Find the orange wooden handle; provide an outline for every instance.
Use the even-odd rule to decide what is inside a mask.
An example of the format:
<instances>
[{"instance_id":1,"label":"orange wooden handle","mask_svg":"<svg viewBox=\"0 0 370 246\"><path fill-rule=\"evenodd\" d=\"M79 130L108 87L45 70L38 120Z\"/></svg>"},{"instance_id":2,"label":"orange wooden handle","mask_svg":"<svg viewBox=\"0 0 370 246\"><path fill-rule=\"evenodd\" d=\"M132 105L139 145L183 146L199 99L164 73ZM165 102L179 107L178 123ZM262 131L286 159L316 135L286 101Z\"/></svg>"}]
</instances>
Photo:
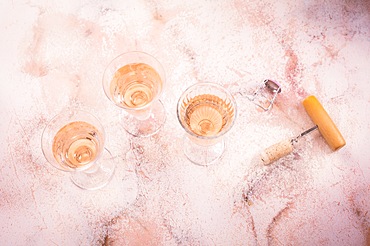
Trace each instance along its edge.
<instances>
[{"instance_id":1,"label":"orange wooden handle","mask_svg":"<svg viewBox=\"0 0 370 246\"><path fill-rule=\"evenodd\" d=\"M317 125L320 132L331 148L335 151L343 147L346 143L342 135L330 117L316 97L311 95L307 97L307 98L303 100L303 105L307 113L315 124Z\"/></svg>"}]
</instances>

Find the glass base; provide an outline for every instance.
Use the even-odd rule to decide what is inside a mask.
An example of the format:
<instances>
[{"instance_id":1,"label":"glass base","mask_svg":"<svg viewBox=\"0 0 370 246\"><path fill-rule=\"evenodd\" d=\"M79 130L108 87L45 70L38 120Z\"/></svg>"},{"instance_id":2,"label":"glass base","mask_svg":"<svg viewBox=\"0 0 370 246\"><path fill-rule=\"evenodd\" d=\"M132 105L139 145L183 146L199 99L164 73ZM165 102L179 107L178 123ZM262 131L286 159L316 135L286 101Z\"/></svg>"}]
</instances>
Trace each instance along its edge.
<instances>
[{"instance_id":1,"label":"glass base","mask_svg":"<svg viewBox=\"0 0 370 246\"><path fill-rule=\"evenodd\" d=\"M115 171L116 164L110 152L105 149L100 158L92 167L83 171L78 171L71 173L71 179L74 184L79 187L83 189L90 190L94 190L99 189L107 185L112 178Z\"/></svg>"},{"instance_id":2,"label":"glass base","mask_svg":"<svg viewBox=\"0 0 370 246\"><path fill-rule=\"evenodd\" d=\"M137 137L147 137L156 134L164 124L166 119L166 114L165 109L161 101L158 100L152 103L150 114L144 119L139 119L124 110L121 115L121 120L123 128L130 134Z\"/></svg>"},{"instance_id":3,"label":"glass base","mask_svg":"<svg viewBox=\"0 0 370 246\"><path fill-rule=\"evenodd\" d=\"M208 146L204 146L196 144L189 139L189 138L185 136L184 139L184 153L189 160L195 164L204 166L212 164L222 157L223 154L225 149L225 143L223 139L219 142L213 145Z\"/></svg>"}]
</instances>

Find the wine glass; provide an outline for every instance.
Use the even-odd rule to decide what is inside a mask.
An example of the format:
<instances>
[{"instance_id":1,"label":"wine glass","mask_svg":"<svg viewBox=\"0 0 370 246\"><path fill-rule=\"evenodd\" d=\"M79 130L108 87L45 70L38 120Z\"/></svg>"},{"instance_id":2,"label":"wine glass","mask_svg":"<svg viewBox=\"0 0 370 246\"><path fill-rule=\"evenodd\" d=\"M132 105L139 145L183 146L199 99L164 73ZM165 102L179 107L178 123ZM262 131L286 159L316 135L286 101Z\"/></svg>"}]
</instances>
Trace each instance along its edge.
<instances>
[{"instance_id":1,"label":"wine glass","mask_svg":"<svg viewBox=\"0 0 370 246\"><path fill-rule=\"evenodd\" d=\"M116 105L123 109L120 114L121 118L121 123L124 129L133 136L143 137L152 135L158 132L163 125L166 119L166 115L164 107L161 101L159 100L165 80L165 72L160 62L152 56L146 53L137 51L124 53L112 60L105 70L103 76L103 86L106 96Z\"/></svg>"},{"instance_id":2,"label":"wine glass","mask_svg":"<svg viewBox=\"0 0 370 246\"><path fill-rule=\"evenodd\" d=\"M107 184L111 179L115 170L115 162L110 152L104 148L105 134L104 128L96 117L87 112L78 110L63 112L55 116L46 126L42 134L41 144L43 153L48 162L58 169L64 171L71 173L71 179L75 185L83 189L92 190L101 188Z\"/></svg>"},{"instance_id":3,"label":"wine glass","mask_svg":"<svg viewBox=\"0 0 370 246\"><path fill-rule=\"evenodd\" d=\"M177 116L180 123L186 132L184 139L184 153L191 162L201 165L207 165L217 160L223 155L225 148L225 143L223 137L231 128L234 123L236 115L236 102L232 95L225 89L219 85L212 83L198 83L185 90L179 99L177 106Z\"/></svg>"}]
</instances>

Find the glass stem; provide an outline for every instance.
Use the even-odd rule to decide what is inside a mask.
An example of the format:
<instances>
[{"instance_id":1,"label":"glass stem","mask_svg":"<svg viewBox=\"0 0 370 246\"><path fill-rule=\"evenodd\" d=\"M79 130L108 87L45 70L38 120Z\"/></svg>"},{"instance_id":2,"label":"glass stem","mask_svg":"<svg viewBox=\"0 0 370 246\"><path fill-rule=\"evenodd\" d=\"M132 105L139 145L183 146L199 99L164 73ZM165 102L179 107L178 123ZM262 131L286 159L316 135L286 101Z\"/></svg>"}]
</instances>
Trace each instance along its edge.
<instances>
[{"instance_id":1,"label":"glass stem","mask_svg":"<svg viewBox=\"0 0 370 246\"><path fill-rule=\"evenodd\" d=\"M146 107L148 108L137 110L133 110L130 112L129 113L133 115L137 120L139 120L143 121L148 119L151 115L152 111L152 107Z\"/></svg>"},{"instance_id":2,"label":"glass stem","mask_svg":"<svg viewBox=\"0 0 370 246\"><path fill-rule=\"evenodd\" d=\"M87 169L82 172L84 172L89 174L94 173L98 171L100 167L99 163L95 162L92 166Z\"/></svg>"}]
</instances>

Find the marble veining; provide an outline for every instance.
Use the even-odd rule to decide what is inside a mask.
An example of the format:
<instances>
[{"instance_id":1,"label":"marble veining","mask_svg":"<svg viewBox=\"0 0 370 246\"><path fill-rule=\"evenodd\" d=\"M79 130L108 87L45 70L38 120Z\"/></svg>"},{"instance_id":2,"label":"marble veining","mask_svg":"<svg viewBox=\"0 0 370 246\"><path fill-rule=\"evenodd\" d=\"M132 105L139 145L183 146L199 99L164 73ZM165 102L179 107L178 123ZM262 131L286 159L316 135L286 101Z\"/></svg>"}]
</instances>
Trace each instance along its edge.
<instances>
[{"instance_id":1,"label":"marble veining","mask_svg":"<svg viewBox=\"0 0 370 246\"><path fill-rule=\"evenodd\" d=\"M0 245L370 245L370 157L367 144L370 133L370 83L368 73L370 65L370 2L365 0L336 2L321 0L279 1L266 0L260 1L223 0L219 1L114 1L1 1L0 6L1 53L0 128ZM68 174L57 170L47 163L41 151L40 141L43 128L56 113L73 108L85 109L100 118L107 132L107 147L119 163L113 180L103 189L95 191L80 190L70 182ZM119 126L119 110L105 97L102 86L102 75L107 64L120 53L133 50L145 51L156 57L165 68L166 80L161 98L167 112L167 121L159 133L149 138L134 138ZM237 121L226 137L227 149L220 162L207 167L197 166L188 161L182 151L183 130L176 117L176 101L187 87L201 81L215 82L230 90L235 96L238 106ZM318 132L313 132L299 141L292 154L269 166L261 166L256 161L257 154L263 149L281 140L296 136L313 125L300 103L309 94L315 95L329 113L347 141L347 146L333 153ZM267 77L281 82L282 89L272 110L263 113L238 92L251 90Z\"/></svg>"}]
</instances>

